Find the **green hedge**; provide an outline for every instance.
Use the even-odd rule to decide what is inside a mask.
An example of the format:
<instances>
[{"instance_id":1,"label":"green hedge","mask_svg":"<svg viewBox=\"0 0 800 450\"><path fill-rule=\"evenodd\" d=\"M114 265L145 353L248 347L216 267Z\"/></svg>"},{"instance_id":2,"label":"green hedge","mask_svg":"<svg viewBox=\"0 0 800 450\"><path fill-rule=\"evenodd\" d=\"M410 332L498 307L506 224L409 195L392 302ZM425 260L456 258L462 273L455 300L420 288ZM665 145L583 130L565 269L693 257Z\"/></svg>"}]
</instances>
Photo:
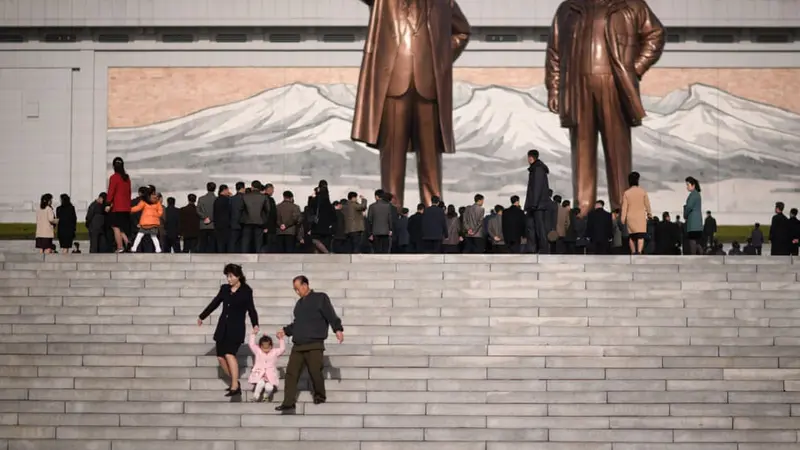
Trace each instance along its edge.
<instances>
[{"instance_id":1,"label":"green hedge","mask_svg":"<svg viewBox=\"0 0 800 450\"><path fill-rule=\"evenodd\" d=\"M0 240L33 240L35 233L35 224L19 223L0 223ZM745 243L751 232L753 226L729 226L723 225L718 227L717 237L721 242L728 243L735 241ZM82 240L88 240L88 233L83 222L79 222L77 226L77 239ZM766 239L769 232L769 227L762 225L761 229Z\"/></svg>"}]
</instances>

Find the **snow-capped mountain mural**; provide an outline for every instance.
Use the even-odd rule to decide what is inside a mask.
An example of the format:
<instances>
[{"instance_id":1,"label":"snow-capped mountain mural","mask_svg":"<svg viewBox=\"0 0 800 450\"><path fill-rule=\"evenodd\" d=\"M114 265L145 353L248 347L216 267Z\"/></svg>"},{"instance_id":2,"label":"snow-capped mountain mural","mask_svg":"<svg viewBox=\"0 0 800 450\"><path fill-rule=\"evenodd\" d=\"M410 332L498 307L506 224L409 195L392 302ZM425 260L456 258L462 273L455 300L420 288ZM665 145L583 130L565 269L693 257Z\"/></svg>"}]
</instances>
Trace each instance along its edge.
<instances>
[{"instance_id":1,"label":"snow-capped mountain mural","mask_svg":"<svg viewBox=\"0 0 800 450\"><path fill-rule=\"evenodd\" d=\"M264 91L243 101L217 106L180 118L137 128L115 128L108 130L107 153L109 160L120 155L137 181L155 185L162 191L175 194L201 190L208 180L229 184L256 179L275 183L280 191L290 187L301 200L321 178L327 180L339 196L352 189L367 193L379 186L378 152L349 140L356 86L348 84L309 84L295 83ZM718 211L734 212L743 208L752 211L753 201L800 200L800 114L734 96L711 86L696 84L660 98L644 97L648 116L643 126L634 129L634 168L643 174L644 184L657 200L656 210L678 211L685 198L682 180L690 174L705 183L706 206L711 196ZM505 203L511 194L523 194L527 178L525 154L532 147L540 150L551 171L551 185L568 199L571 195L569 138L566 130L560 128L557 116L547 111L545 88L517 89L496 85L483 86L457 82L454 87L454 122L457 154L445 156L444 171L446 201L467 205L476 191L486 195L488 204ZM416 189L415 164L409 164L406 202L414 202ZM605 173L599 174L600 190L604 194ZM599 167L604 167L601 150Z\"/></svg>"}]
</instances>

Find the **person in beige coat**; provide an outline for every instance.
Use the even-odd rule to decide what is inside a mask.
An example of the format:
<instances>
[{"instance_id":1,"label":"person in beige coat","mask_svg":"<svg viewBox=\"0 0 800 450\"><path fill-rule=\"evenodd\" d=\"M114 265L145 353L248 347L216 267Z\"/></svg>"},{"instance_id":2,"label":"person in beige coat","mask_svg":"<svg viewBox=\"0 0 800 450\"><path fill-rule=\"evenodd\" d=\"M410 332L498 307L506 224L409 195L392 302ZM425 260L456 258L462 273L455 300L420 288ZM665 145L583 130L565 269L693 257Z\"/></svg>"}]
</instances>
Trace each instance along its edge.
<instances>
[{"instance_id":1,"label":"person in beige coat","mask_svg":"<svg viewBox=\"0 0 800 450\"><path fill-rule=\"evenodd\" d=\"M39 253L53 253L53 240L55 236L55 232L54 227L58 224L58 220L55 215L52 205L53 196L48 193L41 196L40 207L36 214L36 224L35 245Z\"/></svg>"},{"instance_id":2,"label":"person in beige coat","mask_svg":"<svg viewBox=\"0 0 800 450\"><path fill-rule=\"evenodd\" d=\"M647 232L647 222L651 215L651 207L647 192L639 186L640 174L637 172L631 172L628 177L629 187L623 194L621 213L621 222L627 226L629 233L629 243L632 254L641 254L644 246L644 243Z\"/></svg>"}]
</instances>

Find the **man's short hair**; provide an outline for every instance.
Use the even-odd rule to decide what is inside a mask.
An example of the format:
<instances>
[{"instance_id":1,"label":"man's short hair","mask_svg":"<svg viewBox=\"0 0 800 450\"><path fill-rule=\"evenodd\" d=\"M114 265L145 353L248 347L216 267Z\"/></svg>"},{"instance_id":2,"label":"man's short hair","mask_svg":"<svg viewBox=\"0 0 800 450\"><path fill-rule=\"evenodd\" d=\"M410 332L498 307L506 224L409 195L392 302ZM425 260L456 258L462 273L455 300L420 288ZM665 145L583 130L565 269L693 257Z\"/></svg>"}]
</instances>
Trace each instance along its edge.
<instances>
[{"instance_id":1,"label":"man's short hair","mask_svg":"<svg viewBox=\"0 0 800 450\"><path fill-rule=\"evenodd\" d=\"M433 205L437 205L441 202L440 197L436 196L433 196L431 199L432 206Z\"/></svg>"},{"instance_id":2,"label":"man's short hair","mask_svg":"<svg viewBox=\"0 0 800 450\"><path fill-rule=\"evenodd\" d=\"M225 191L228 190L228 186L225 184L221 184L218 190L219 194L221 194Z\"/></svg>"},{"instance_id":3,"label":"man's short hair","mask_svg":"<svg viewBox=\"0 0 800 450\"><path fill-rule=\"evenodd\" d=\"M208 192L214 192L216 189L216 183L212 182L208 182L206 186Z\"/></svg>"},{"instance_id":4,"label":"man's short hair","mask_svg":"<svg viewBox=\"0 0 800 450\"><path fill-rule=\"evenodd\" d=\"M175 206L176 200L174 197L169 197L168 196L167 201L168 206Z\"/></svg>"},{"instance_id":5,"label":"man's short hair","mask_svg":"<svg viewBox=\"0 0 800 450\"><path fill-rule=\"evenodd\" d=\"M514 195L510 197L510 202L512 205L520 201L520 197L518 195Z\"/></svg>"},{"instance_id":6,"label":"man's short hair","mask_svg":"<svg viewBox=\"0 0 800 450\"><path fill-rule=\"evenodd\" d=\"M245 183L242 181L240 181L235 184L235 188L237 192L245 188Z\"/></svg>"},{"instance_id":7,"label":"man's short hair","mask_svg":"<svg viewBox=\"0 0 800 450\"><path fill-rule=\"evenodd\" d=\"M374 196L378 198L383 198L385 193L386 192L382 189L378 189L374 191Z\"/></svg>"},{"instance_id":8,"label":"man's short hair","mask_svg":"<svg viewBox=\"0 0 800 450\"><path fill-rule=\"evenodd\" d=\"M560 195L556 195L553 197L553 201L560 204L562 200L562 197Z\"/></svg>"},{"instance_id":9,"label":"man's short hair","mask_svg":"<svg viewBox=\"0 0 800 450\"><path fill-rule=\"evenodd\" d=\"M293 278L293 284L297 282L298 282L302 285L309 285L309 281L307 277L303 275L299 275Z\"/></svg>"},{"instance_id":10,"label":"man's short hair","mask_svg":"<svg viewBox=\"0 0 800 450\"><path fill-rule=\"evenodd\" d=\"M286 190L288 191L284 191L283 194L282 193L284 199L290 199L294 198L292 191Z\"/></svg>"},{"instance_id":11,"label":"man's short hair","mask_svg":"<svg viewBox=\"0 0 800 450\"><path fill-rule=\"evenodd\" d=\"M478 202L484 200L484 196L480 194L476 194L474 197L474 202Z\"/></svg>"},{"instance_id":12,"label":"man's short hair","mask_svg":"<svg viewBox=\"0 0 800 450\"><path fill-rule=\"evenodd\" d=\"M501 205L497 205L494 207L494 211L497 213L504 211L504 207Z\"/></svg>"},{"instance_id":13,"label":"man's short hair","mask_svg":"<svg viewBox=\"0 0 800 450\"><path fill-rule=\"evenodd\" d=\"M417 207L417 211L420 211L425 209L425 205L422 203L418 203Z\"/></svg>"},{"instance_id":14,"label":"man's short hair","mask_svg":"<svg viewBox=\"0 0 800 450\"><path fill-rule=\"evenodd\" d=\"M595 204L600 206L603 207L605 206L605 202L602 200L597 200Z\"/></svg>"},{"instance_id":15,"label":"man's short hair","mask_svg":"<svg viewBox=\"0 0 800 450\"><path fill-rule=\"evenodd\" d=\"M785 204L782 202L776 202L775 207L778 210L782 212L783 212L785 208Z\"/></svg>"},{"instance_id":16,"label":"man's short hair","mask_svg":"<svg viewBox=\"0 0 800 450\"><path fill-rule=\"evenodd\" d=\"M528 151L527 156L536 160L538 160L540 155L538 150L534 149Z\"/></svg>"},{"instance_id":17,"label":"man's short hair","mask_svg":"<svg viewBox=\"0 0 800 450\"><path fill-rule=\"evenodd\" d=\"M352 191L348 193L347 198L349 200L350 200L354 199L358 197L358 194L355 192Z\"/></svg>"},{"instance_id":18,"label":"man's short hair","mask_svg":"<svg viewBox=\"0 0 800 450\"><path fill-rule=\"evenodd\" d=\"M191 203L195 203L197 199L197 196L194 194L189 194L188 197L188 201Z\"/></svg>"}]
</instances>

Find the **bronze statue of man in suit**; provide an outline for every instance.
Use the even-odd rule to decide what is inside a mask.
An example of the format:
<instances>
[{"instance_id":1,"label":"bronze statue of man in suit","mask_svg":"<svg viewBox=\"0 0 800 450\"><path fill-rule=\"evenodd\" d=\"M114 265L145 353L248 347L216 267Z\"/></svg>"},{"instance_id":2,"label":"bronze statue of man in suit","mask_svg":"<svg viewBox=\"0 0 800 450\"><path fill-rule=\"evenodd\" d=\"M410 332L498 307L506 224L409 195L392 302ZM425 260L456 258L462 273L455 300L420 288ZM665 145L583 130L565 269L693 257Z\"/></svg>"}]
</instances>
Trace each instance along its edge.
<instances>
[{"instance_id":1,"label":"bronze statue of man in suit","mask_svg":"<svg viewBox=\"0 0 800 450\"><path fill-rule=\"evenodd\" d=\"M433 196L442 196L442 154L455 152L452 119L452 65L467 45L470 32L470 26L455 0L361 0L370 7L370 19L360 74L351 138L380 150L381 188L395 195L399 205L403 204L407 151L416 151L420 194L422 202L429 206Z\"/></svg>"},{"instance_id":2,"label":"bronze statue of man in suit","mask_svg":"<svg viewBox=\"0 0 800 450\"><path fill-rule=\"evenodd\" d=\"M648 69L657 62L662 53L665 41L665 29L644 0L566 0L559 6L552 24L546 56L545 81L548 92L548 106L551 112L559 114L562 126L570 130L574 194L576 203L584 215L594 207L597 194L597 136L599 131L604 148L609 194L612 208L620 207L623 193L627 187L627 177L632 169L631 128L640 125L646 114L639 94L639 82Z\"/></svg>"}]
</instances>

